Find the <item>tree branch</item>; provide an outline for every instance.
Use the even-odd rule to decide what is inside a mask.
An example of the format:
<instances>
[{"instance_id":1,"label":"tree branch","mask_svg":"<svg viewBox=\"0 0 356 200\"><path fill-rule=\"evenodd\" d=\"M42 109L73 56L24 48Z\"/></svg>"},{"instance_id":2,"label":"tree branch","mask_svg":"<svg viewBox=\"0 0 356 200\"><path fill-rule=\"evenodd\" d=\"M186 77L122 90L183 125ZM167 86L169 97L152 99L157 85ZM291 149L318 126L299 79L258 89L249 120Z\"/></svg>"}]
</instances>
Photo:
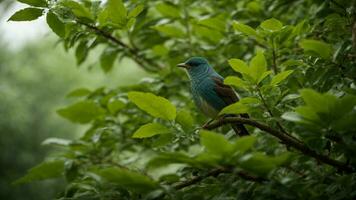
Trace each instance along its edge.
<instances>
[{"instance_id":1,"label":"tree branch","mask_svg":"<svg viewBox=\"0 0 356 200\"><path fill-rule=\"evenodd\" d=\"M356 171L353 167L336 160L324 155L320 154L306 146L303 142L294 137L289 134L286 134L278 130L272 128L268 126L253 120L245 118L233 117L227 117L219 120L210 124L205 127L206 129L211 130L219 127L225 124L236 123L246 124L255 127L272 135L278 138L282 141L288 146L297 149L305 155L315 158L316 160L334 167L341 171L347 172L348 173L352 173Z\"/></svg>"},{"instance_id":2,"label":"tree branch","mask_svg":"<svg viewBox=\"0 0 356 200\"><path fill-rule=\"evenodd\" d=\"M173 186L176 190L178 190L195 184L209 177L215 177L223 173L232 173L233 171L232 169L224 168L217 168L208 172L207 174L200 176L193 177L193 178L183 182L181 182ZM266 179L259 177L252 176L244 172L238 172L237 175L242 178L249 181L257 182L262 183L260 182L266 181Z\"/></svg>"},{"instance_id":3,"label":"tree branch","mask_svg":"<svg viewBox=\"0 0 356 200\"><path fill-rule=\"evenodd\" d=\"M84 22L78 21L77 22L77 23L82 25L93 31L99 35L116 44L124 49L125 49L132 55L132 59L145 70L148 71L152 72L157 71L162 68L162 67L154 63L150 60L140 55L138 49L134 48L132 48L129 46L105 31L95 26Z\"/></svg>"}]
</instances>

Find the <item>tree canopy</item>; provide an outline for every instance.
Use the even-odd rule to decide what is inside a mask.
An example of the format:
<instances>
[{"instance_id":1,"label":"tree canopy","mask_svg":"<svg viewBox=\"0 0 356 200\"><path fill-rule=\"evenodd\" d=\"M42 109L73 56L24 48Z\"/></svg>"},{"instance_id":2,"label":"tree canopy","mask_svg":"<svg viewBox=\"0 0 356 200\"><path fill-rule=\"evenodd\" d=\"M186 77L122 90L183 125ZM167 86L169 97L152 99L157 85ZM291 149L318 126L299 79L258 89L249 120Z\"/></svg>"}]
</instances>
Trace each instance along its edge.
<instances>
[{"instance_id":1,"label":"tree canopy","mask_svg":"<svg viewBox=\"0 0 356 200\"><path fill-rule=\"evenodd\" d=\"M182 1L114 0L101 1L79 0L17 0L29 6L11 15L9 21L27 21L34 20L44 15L48 25L66 50L74 49L77 65L81 65L98 50L103 50L96 65L108 74L124 58L130 59L149 74L138 84L110 89L104 86L93 90L82 88L74 89L67 97L77 99L74 103L56 111L60 116L74 123L90 125L79 139L48 138L42 143L62 147L59 151L28 171L26 175L13 183L18 184L60 177L65 177L66 186L57 198L62 200L71 199L354 199L356 195L355 157L356 149L356 95L356 50L356 2L343 0L264 0L218 1L210 0ZM193 56L205 56L218 72L226 77L223 83L233 86L241 97L240 101L224 108L219 115L248 113L251 118L229 117L221 118L202 128L207 119L195 107L189 91L189 81L184 72L175 65ZM230 130L229 123L241 123L247 126L252 135L239 138Z\"/></svg>"}]
</instances>

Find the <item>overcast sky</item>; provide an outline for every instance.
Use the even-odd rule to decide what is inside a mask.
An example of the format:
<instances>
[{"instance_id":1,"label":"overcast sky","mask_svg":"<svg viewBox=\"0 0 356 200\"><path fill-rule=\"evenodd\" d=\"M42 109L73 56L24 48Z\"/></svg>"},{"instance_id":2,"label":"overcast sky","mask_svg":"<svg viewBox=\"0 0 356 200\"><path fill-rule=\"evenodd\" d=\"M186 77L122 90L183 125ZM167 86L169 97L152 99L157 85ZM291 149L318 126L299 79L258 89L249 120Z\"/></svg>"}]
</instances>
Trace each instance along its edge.
<instances>
[{"instance_id":1,"label":"overcast sky","mask_svg":"<svg viewBox=\"0 0 356 200\"><path fill-rule=\"evenodd\" d=\"M18 22L7 22L7 19L16 11L26 7L26 4L16 3L4 12L4 17L0 18L0 36L5 40L9 47L9 48L14 50L31 41L39 38L48 37L49 30L46 24L44 16L34 21Z\"/></svg>"}]
</instances>

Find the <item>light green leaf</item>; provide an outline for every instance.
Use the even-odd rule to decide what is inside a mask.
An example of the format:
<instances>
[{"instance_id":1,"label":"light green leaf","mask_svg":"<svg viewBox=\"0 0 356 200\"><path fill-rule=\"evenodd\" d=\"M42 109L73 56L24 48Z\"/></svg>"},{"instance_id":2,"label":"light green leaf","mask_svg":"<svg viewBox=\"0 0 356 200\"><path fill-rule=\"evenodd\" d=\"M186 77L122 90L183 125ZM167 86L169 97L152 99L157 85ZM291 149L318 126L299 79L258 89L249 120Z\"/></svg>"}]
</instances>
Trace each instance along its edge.
<instances>
[{"instance_id":1,"label":"light green leaf","mask_svg":"<svg viewBox=\"0 0 356 200\"><path fill-rule=\"evenodd\" d=\"M226 27L225 17L222 15L220 15L215 17L203 19L199 21L198 20L198 24L209 28L212 29L214 29L218 31L223 32L225 31Z\"/></svg>"},{"instance_id":2,"label":"light green leaf","mask_svg":"<svg viewBox=\"0 0 356 200\"><path fill-rule=\"evenodd\" d=\"M247 83L238 77L234 76L229 76L224 79L224 84L229 85L236 86L234 87L241 88L246 88L248 86Z\"/></svg>"},{"instance_id":3,"label":"light green leaf","mask_svg":"<svg viewBox=\"0 0 356 200\"><path fill-rule=\"evenodd\" d=\"M93 18L93 17L89 9L82 4L79 3L75 1L69 0L64 0L60 2L62 5L70 9L76 17L81 18L86 18L92 20Z\"/></svg>"},{"instance_id":4,"label":"light green leaf","mask_svg":"<svg viewBox=\"0 0 356 200\"><path fill-rule=\"evenodd\" d=\"M185 37L185 33L180 29L176 26L167 24L165 25L160 25L152 27L154 29L158 31L167 36L172 37L181 38Z\"/></svg>"},{"instance_id":5,"label":"light green leaf","mask_svg":"<svg viewBox=\"0 0 356 200\"><path fill-rule=\"evenodd\" d=\"M42 16L44 10L42 9L29 7L18 11L9 18L8 21L31 21L36 19Z\"/></svg>"},{"instance_id":6,"label":"light green leaf","mask_svg":"<svg viewBox=\"0 0 356 200\"><path fill-rule=\"evenodd\" d=\"M170 132L170 130L166 127L158 123L149 123L142 126L133 134L132 138L146 138L161 134L165 134Z\"/></svg>"},{"instance_id":7,"label":"light green leaf","mask_svg":"<svg viewBox=\"0 0 356 200\"><path fill-rule=\"evenodd\" d=\"M311 53L314 55L317 55L322 58L327 59L331 59L333 51L333 49L331 45L321 41L308 39L303 39L299 44L306 52Z\"/></svg>"},{"instance_id":8,"label":"light green leaf","mask_svg":"<svg viewBox=\"0 0 356 200\"><path fill-rule=\"evenodd\" d=\"M232 104L228 106L227 106L220 111L219 115L228 114L239 114L246 113L250 110L249 109L248 105L244 104L240 102L235 102L237 103Z\"/></svg>"},{"instance_id":9,"label":"light green leaf","mask_svg":"<svg viewBox=\"0 0 356 200\"><path fill-rule=\"evenodd\" d=\"M31 6L38 7L47 7L48 5L47 1L45 0L17 0L20 2Z\"/></svg>"},{"instance_id":10,"label":"light green leaf","mask_svg":"<svg viewBox=\"0 0 356 200\"><path fill-rule=\"evenodd\" d=\"M236 21L234 21L233 24L234 29L248 36L250 36L259 37L258 33L251 27L249 26Z\"/></svg>"},{"instance_id":11,"label":"light green leaf","mask_svg":"<svg viewBox=\"0 0 356 200\"><path fill-rule=\"evenodd\" d=\"M271 81L270 85L274 86L277 85L284 80L291 74L293 73L293 70L288 70L283 72L282 72L274 76Z\"/></svg>"},{"instance_id":12,"label":"light green leaf","mask_svg":"<svg viewBox=\"0 0 356 200\"><path fill-rule=\"evenodd\" d=\"M47 14L46 19L47 23L53 32L58 35L58 36L62 38L65 37L65 33L66 33L65 29L65 25L57 16L57 15L50 11Z\"/></svg>"},{"instance_id":13,"label":"light green leaf","mask_svg":"<svg viewBox=\"0 0 356 200\"><path fill-rule=\"evenodd\" d=\"M119 111L125 107L125 103L120 100L116 99L112 99L108 102L107 107L111 114L115 114Z\"/></svg>"},{"instance_id":14,"label":"light green leaf","mask_svg":"<svg viewBox=\"0 0 356 200\"><path fill-rule=\"evenodd\" d=\"M67 146L70 144L71 144L72 141L70 140L59 138L48 138L46 139L40 144L45 145L52 145Z\"/></svg>"},{"instance_id":15,"label":"light green leaf","mask_svg":"<svg viewBox=\"0 0 356 200\"><path fill-rule=\"evenodd\" d=\"M207 131L204 130L200 131L200 137L201 145L204 146L206 151L213 154L223 156L226 154L229 154L233 148L233 145L225 139L223 135L214 132L208 131Z\"/></svg>"},{"instance_id":16,"label":"light green leaf","mask_svg":"<svg viewBox=\"0 0 356 200\"><path fill-rule=\"evenodd\" d=\"M100 57L100 63L101 67L104 72L109 72L112 68L117 57L118 53L117 49L107 48L102 53Z\"/></svg>"},{"instance_id":17,"label":"light green leaf","mask_svg":"<svg viewBox=\"0 0 356 200\"><path fill-rule=\"evenodd\" d=\"M128 17L129 18L134 18L138 16L143 10L144 9L144 5L142 4L137 5L134 9L133 9L129 12Z\"/></svg>"},{"instance_id":18,"label":"light green leaf","mask_svg":"<svg viewBox=\"0 0 356 200\"><path fill-rule=\"evenodd\" d=\"M182 126L184 130L188 130L193 127L193 126L195 122L195 120L191 114L188 110L184 109L185 110L180 110L177 115L176 119L177 123L178 123Z\"/></svg>"},{"instance_id":19,"label":"light green leaf","mask_svg":"<svg viewBox=\"0 0 356 200\"><path fill-rule=\"evenodd\" d=\"M283 24L278 20L274 18L273 18L266 20L261 23L260 26L264 29L270 31L278 31L282 29L283 28Z\"/></svg>"},{"instance_id":20,"label":"light green leaf","mask_svg":"<svg viewBox=\"0 0 356 200\"><path fill-rule=\"evenodd\" d=\"M103 109L98 105L92 101L88 100L83 100L85 101L78 102L65 108L64 108L57 110L57 113L61 116L73 122L80 123L84 124L89 122L100 116L102 116L105 112L105 110Z\"/></svg>"},{"instance_id":21,"label":"light green leaf","mask_svg":"<svg viewBox=\"0 0 356 200\"><path fill-rule=\"evenodd\" d=\"M127 169L115 167L111 167L109 168L101 169L94 172L96 173L102 177L107 181L113 183L114 183L129 190L140 193L145 193L153 190L158 188L158 184L153 180L147 176L137 172L131 171Z\"/></svg>"},{"instance_id":22,"label":"light green leaf","mask_svg":"<svg viewBox=\"0 0 356 200\"><path fill-rule=\"evenodd\" d=\"M162 97L158 96L155 95L151 93L137 92L129 92L128 95L129 99L138 106L138 107L154 117L156 117L168 120L174 120L176 116L176 107L168 100Z\"/></svg>"},{"instance_id":23,"label":"light green leaf","mask_svg":"<svg viewBox=\"0 0 356 200\"><path fill-rule=\"evenodd\" d=\"M234 144L232 145L234 146L233 149L234 152L239 152L237 153L242 154L246 152L246 151L251 149L256 142L257 140L257 138L253 136L245 136L236 140Z\"/></svg>"},{"instance_id":24,"label":"light green leaf","mask_svg":"<svg viewBox=\"0 0 356 200\"><path fill-rule=\"evenodd\" d=\"M288 121L295 122L301 122L303 121L302 117L298 114L294 112L287 112L285 113L280 117Z\"/></svg>"},{"instance_id":25,"label":"light green leaf","mask_svg":"<svg viewBox=\"0 0 356 200\"><path fill-rule=\"evenodd\" d=\"M284 62L283 62L280 66L287 68L285 67L296 66L303 66L304 64L302 60L296 60L290 59Z\"/></svg>"},{"instance_id":26,"label":"light green leaf","mask_svg":"<svg viewBox=\"0 0 356 200\"><path fill-rule=\"evenodd\" d=\"M257 83L260 78L267 70L267 65L265 57L262 51L258 51L256 55L256 56L253 57L250 63L250 71L249 75L253 78L256 83Z\"/></svg>"},{"instance_id":27,"label":"light green leaf","mask_svg":"<svg viewBox=\"0 0 356 200\"><path fill-rule=\"evenodd\" d=\"M165 17L174 18L179 18L180 16L180 11L176 6L172 4L164 3L163 2L156 5L156 7L157 11Z\"/></svg>"},{"instance_id":28,"label":"light green leaf","mask_svg":"<svg viewBox=\"0 0 356 200\"><path fill-rule=\"evenodd\" d=\"M234 69L234 71L244 74L248 74L250 73L250 69L246 63L242 60L238 59L232 59L228 60L229 65Z\"/></svg>"},{"instance_id":29,"label":"light green leaf","mask_svg":"<svg viewBox=\"0 0 356 200\"><path fill-rule=\"evenodd\" d=\"M122 1L123 0L108 0L106 9L108 10L108 19L115 24L116 24L120 27L122 27L126 25L126 19L127 21L126 15L127 17L127 11L125 6Z\"/></svg>"},{"instance_id":30,"label":"light green leaf","mask_svg":"<svg viewBox=\"0 0 356 200\"><path fill-rule=\"evenodd\" d=\"M58 160L54 160L56 161L49 161L43 162L40 164L32 168L28 171L26 175L15 181L13 184L22 184L34 181L44 180L49 179L56 178L61 176L64 170L64 161Z\"/></svg>"},{"instance_id":31,"label":"light green leaf","mask_svg":"<svg viewBox=\"0 0 356 200\"><path fill-rule=\"evenodd\" d=\"M67 94L66 97L81 97L86 96L92 92L88 89L84 88L78 88L80 89L76 89Z\"/></svg>"},{"instance_id":32,"label":"light green leaf","mask_svg":"<svg viewBox=\"0 0 356 200\"><path fill-rule=\"evenodd\" d=\"M259 152L257 152L245 156L241 158L239 162L241 167L250 172L263 176L267 175L270 171L285 163L289 160L290 156L290 153L286 153L276 156L269 156Z\"/></svg>"},{"instance_id":33,"label":"light green leaf","mask_svg":"<svg viewBox=\"0 0 356 200\"><path fill-rule=\"evenodd\" d=\"M267 71L263 73L262 74L257 81L257 85L258 84L263 80L269 75L273 72L271 71Z\"/></svg>"}]
</instances>

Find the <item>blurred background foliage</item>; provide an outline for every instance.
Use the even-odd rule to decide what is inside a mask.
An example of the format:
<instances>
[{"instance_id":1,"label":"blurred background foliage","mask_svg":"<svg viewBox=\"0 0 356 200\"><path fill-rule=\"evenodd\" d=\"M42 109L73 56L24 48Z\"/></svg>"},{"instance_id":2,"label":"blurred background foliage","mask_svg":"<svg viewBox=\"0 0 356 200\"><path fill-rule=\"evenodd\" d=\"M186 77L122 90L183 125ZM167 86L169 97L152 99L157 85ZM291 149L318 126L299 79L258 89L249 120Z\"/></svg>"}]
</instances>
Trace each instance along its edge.
<instances>
[{"instance_id":1,"label":"blurred background foliage","mask_svg":"<svg viewBox=\"0 0 356 200\"><path fill-rule=\"evenodd\" d=\"M43 15L50 29L58 39L42 39L14 52L2 47L1 61L2 104L6 120L2 125L3 149L5 171L14 170L5 174L4 195L25 195L11 192L9 182L48 155L43 162L30 169L27 174L14 183L20 184L64 176L62 181L13 187L17 190L27 190L26 195L40 193L61 199L291 199L354 199L356 195L355 158L356 149L355 130L356 110L355 83L356 12L355 1L337 0L317 0L191 1L110 0L106 1L72 0L49 1L43 0L20 0L26 8L18 11L10 17L9 21L32 21ZM188 88L189 81L184 72L175 66L193 55L206 56L216 70L226 77L225 83L233 86L243 98L240 102L224 109L223 114L249 113L251 117L248 127L253 136L236 139L228 126L216 129L217 133L197 130L206 120L194 107ZM80 129L59 118L58 115L74 123L85 125ZM44 145L53 147L51 152L40 144L45 138ZM16 151L16 161L12 160Z\"/></svg>"},{"instance_id":2,"label":"blurred background foliage","mask_svg":"<svg viewBox=\"0 0 356 200\"><path fill-rule=\"evenodd\" d=\"M114 87L135 83L147 74L138 68L130 60L124 60L118 69L109 74L105 74L97 69L88 70L88 67L77 68L72 53L67 53L56 43L56 39L48 34L41 38L39 34L36 38L21 41L13 48L15 41L5 40L2 33L0 39L0 111L1 115L0 126L1 133L0 138L1 161L0 168L0 199L50 199L62 189L64 184L63 180L52 180L14 187L10 184L16 179L20 177L30 168L43 160L46 155L53 151L49 148L40 144L48 137L61 137L71 139L76 138L82 129L59 117L55 111L61 106L74 100L65 98L66 94L77 87L96 88L101 86ZM0 19L1 28L0 32L12 34L5 30L6 26L6 14L11 14L18 5L15 1L4 0L0 4ZM89 60L85 66L93 65ZM119 73L121 78L116 78Z\"/></svg>"}]
</instances>

